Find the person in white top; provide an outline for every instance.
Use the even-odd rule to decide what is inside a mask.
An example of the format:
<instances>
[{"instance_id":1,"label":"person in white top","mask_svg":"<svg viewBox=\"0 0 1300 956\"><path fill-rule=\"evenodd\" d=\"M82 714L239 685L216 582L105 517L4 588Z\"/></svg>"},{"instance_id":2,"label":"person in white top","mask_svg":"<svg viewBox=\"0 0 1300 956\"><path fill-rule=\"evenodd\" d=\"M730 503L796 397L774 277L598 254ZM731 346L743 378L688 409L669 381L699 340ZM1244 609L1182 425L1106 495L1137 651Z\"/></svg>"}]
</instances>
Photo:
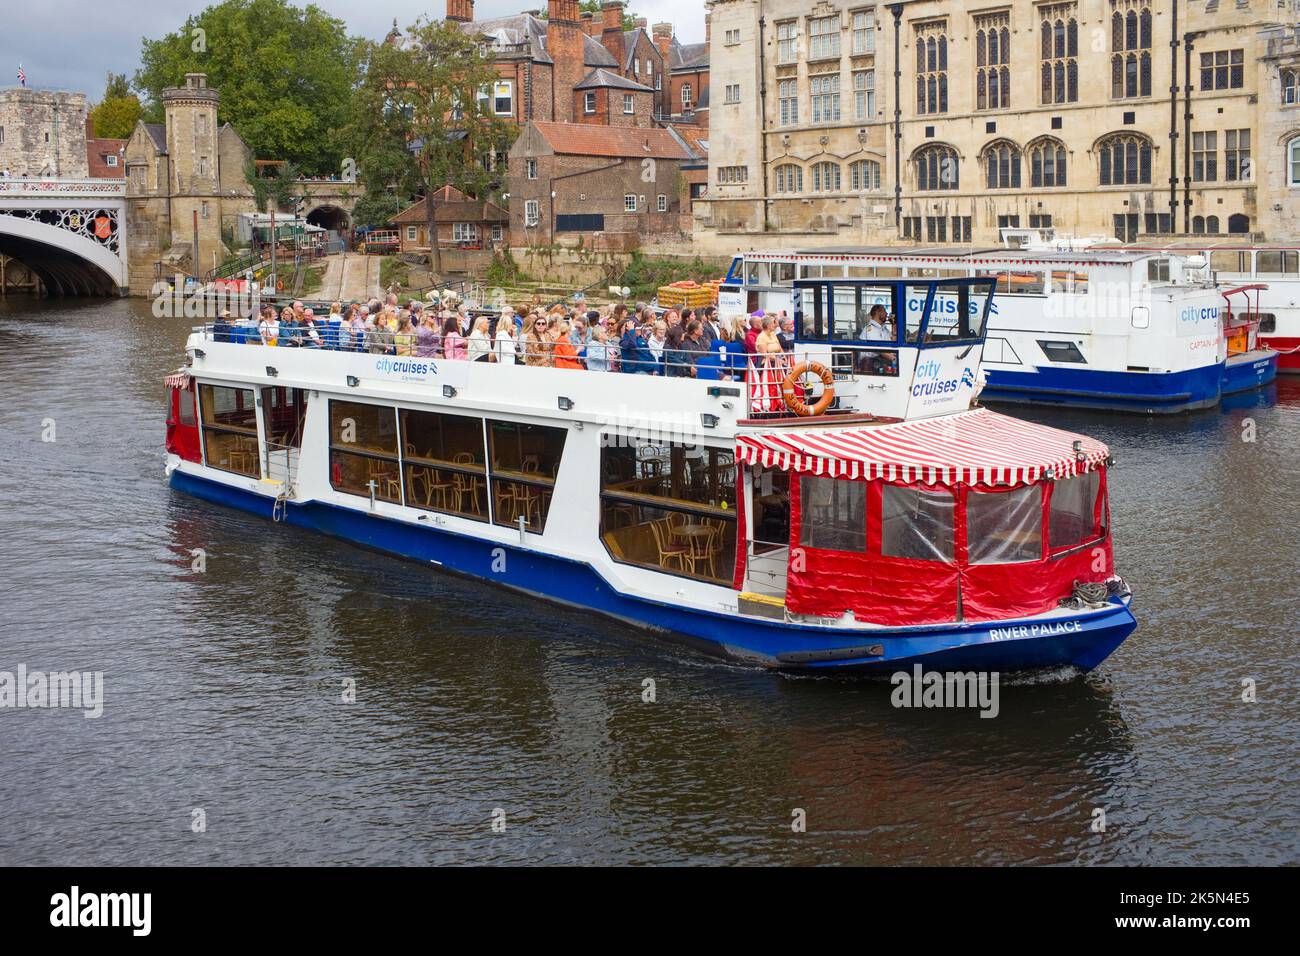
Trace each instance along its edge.
<instances>
[{"instance_id":1,"label":"person in white top","mask_svg":"<svg viewBox=\"0 0 1300 956\"><path fill-rule=\"evenodd\" d=\"M258 325L259 334L264 345L275 345L278 338L279 330L279 324L272 309L267 309L263 314L262 318Z\"/></svg>"},{"instance_id":2,"label":"person in white top","mask_svg":"<svg viewBox=\"0 0 1300 956\"><path fill-rule=\"evenodd\" d=\"M472 362L478 361L487 362L491 353L493 344L489 337L489 320L483 315L473 321L472 330L467 338L467 359Z\"/></svg>"},{"instance_id":3,"label":"person in white top","mask_svg":"<svg viewBox=\"0 0 1300 956\"><path fill-rule=\"evenodd\" d=\"M517 344L515 336L515 327L513 315L504 310L497 323L494 346L495 355L497 363L515 364L517 359Z\"/></svg>"}]
</instances>

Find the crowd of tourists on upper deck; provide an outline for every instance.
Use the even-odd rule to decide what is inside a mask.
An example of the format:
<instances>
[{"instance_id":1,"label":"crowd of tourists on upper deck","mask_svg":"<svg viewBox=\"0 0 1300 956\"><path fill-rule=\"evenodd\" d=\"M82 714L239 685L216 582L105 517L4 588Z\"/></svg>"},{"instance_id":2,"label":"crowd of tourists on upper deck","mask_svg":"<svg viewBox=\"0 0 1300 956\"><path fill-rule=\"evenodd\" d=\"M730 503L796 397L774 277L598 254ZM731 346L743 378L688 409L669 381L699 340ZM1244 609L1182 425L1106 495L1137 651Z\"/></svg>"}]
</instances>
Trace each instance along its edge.
<instances>
[{"instance_id":1,"label":"crowd of tourists on upper deck","mask_svg":"<svg viewBox=\"0 0 1300 956\"><path fill-rule=\"evenodd\" d=\"M227 311L212 327L216 341L250 341L272 346L329 349L401 356L706 379L743 379L748 363L777 361L795 348L793 320L784 313L764 314L761 310L740 318L721 318L714 307L657 310L647 305L629 308L626 304L590 309L563 304L519 310L506 306L491 312L475 312L456 299L400 302L392 292L383 300L332 304L327 315L318 315L299 300L277 311L273 306L263 306L256 321L232 322Z\"/></svg>"}]
</instances>

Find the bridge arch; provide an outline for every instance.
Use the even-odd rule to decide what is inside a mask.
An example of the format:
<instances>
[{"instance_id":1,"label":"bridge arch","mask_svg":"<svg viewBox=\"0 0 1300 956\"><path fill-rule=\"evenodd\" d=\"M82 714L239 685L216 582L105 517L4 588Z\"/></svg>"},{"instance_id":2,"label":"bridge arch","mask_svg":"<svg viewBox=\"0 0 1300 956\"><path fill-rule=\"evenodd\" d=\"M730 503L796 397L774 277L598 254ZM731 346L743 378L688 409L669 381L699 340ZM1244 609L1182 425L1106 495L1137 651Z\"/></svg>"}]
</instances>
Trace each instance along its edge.
<instances>
[{"instance_id":1,"label":"bridge arch","mask_svg":"<svg viewBox=\"0 0 1300 956\"><path fill-rule=\"evenodd\" d=\"M313 208L305 217L308 223L325 229L331 232L346 235L351 225L350 211L341 206L330 203L324 203Z\"/></svg>"},{"instance_id":2,"label":"bridge arch","mask_svg":"<svg viewBox=\"0 0 1300 956\"><path fill-rule=\"evenodd\" d=\"M0 252L20 262L39 276L50 294L79 295L118 295L128 283L126 265L117 254L96 241L35 219L5 214L0 209Z\"/></svg>"}]
</instances>

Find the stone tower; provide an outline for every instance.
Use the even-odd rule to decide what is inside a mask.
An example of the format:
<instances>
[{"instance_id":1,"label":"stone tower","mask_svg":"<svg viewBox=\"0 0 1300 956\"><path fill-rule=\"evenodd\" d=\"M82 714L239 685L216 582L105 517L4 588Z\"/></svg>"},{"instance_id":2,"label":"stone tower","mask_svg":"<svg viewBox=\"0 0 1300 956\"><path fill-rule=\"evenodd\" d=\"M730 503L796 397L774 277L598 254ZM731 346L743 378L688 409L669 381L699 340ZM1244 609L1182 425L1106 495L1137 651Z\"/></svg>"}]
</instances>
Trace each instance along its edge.
<instances>
[{"instance_id":1,"label":"stone tower","mask_svg":"<svg viewBox=\"0 0 1300 956\"><path fill-rule=\"evenodd\" d=\"M184 86L164 88L161 96L166 119L166 143L172 200L172 240L175 246L189 246L191 271L200 276L220 263L227 253L222 243L218 183L220 178L217 122L218 92L208 87L206 74L186 73Z\"/></svg>"}]
</instances>

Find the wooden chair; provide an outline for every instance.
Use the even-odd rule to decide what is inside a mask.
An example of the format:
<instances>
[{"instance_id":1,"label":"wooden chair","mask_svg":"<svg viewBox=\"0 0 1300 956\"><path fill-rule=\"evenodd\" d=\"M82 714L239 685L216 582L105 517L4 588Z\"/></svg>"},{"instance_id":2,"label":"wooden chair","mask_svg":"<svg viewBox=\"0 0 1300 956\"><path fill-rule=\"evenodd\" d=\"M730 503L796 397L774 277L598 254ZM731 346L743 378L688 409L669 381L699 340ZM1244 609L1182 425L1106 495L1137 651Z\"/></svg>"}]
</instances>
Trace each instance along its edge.
<instances>
[{"instance_id":1,"label":"wooden chair","mask_svg":"<svg viewBox=\"0 0 1300 956\"><path fill-rule=\"evenodd\" d=\"M658 559L660 566L666 570L675 562L678 570L685 571L690 549L687 545L672 543L670 539L669 528L665 519L659 519L650 523L658 551Z\"/></svg>"},{"instance_id":2,"label":"wooden chair","mask_svg":"<svg viewBox=\"0 0 1300 956\"><path fill-rule=\"evenodd\" d=\"M452 486L455 504L454 510L461 513L466 512L465 499L468 495L470 507L474 514L481 514L478 491L480 487L480 479L474 476L457 473L452 474Z\"/></svg>"}]
</instances>

